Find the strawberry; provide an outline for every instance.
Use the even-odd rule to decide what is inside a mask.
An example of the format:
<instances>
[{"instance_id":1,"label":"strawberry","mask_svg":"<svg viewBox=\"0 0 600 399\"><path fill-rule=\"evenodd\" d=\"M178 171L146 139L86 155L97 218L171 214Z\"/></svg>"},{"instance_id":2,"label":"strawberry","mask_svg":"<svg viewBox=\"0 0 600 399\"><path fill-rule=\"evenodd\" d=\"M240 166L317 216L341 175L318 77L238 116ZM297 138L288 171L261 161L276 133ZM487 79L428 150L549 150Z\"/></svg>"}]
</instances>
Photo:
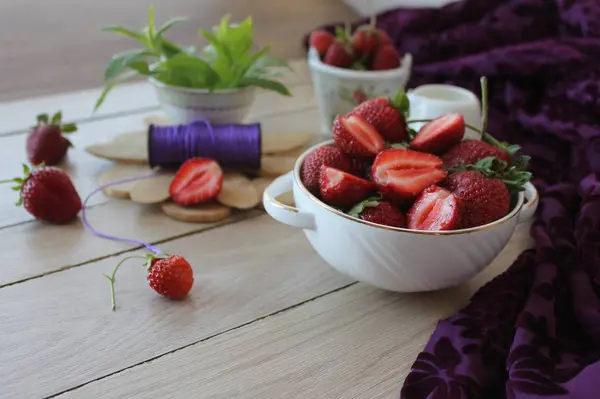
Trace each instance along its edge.
<instances>
[{"instance_id":1,"label":"strawberry","mask_svg":"<svg viewBox=\"0 0 600 399\"><path fill-rule=\"evenodd\" d=\"M354 53L359 56L371 54L374 51L378 44L378 37L372 26L366 25L358 28L353 35L351 39L351 42Z\"/></svg>"},{"instance_id":2,"label":"strawberry","mask_svg":"<svg viewBox=\"0 0 600 399\"><path fill-rule=\"evenodd\" d=\"M450 174L442 184L462 201L463 212L461 218L460 228L469 228L484 225L504 217L509 212L510 206L510 195L507 187L502 180L495 178L488 178L478 171L468 170L469 171L458 172Z\"/></svg>"},{"instance_id":3,"label":"strawberry","mask_svg":"<svg viewBox=\"0 0 600 399\"><path fill-rule=\"evenodd\" d=\"M344 117L338 115L335 119L333 125L333 136L335 144L348 155L361 158L373 158L385 148L385 141L376 129L363 118L355 115Z\"/></svg>"},{"instance_id":4,"label":"strawberry","mask_svg":"<svg viewBox=\"0 0 600 399\"><path fill-rule=\"evenodd\" d=\"M378 44L380 46L391 44L393 44L391 39L389 35L384 31L380 29L377 29L376 32Z\"/></svg>"},{"instance_id":5,"label":"strawberry","mask_svg":"<svg viewBox=\"0 0 600 399\"><path fill-rule=\"evenodd\" d=\"M372 173L373 179L385 196L390 199L400 202L413 198L420 194L424 189L442 180L447 176L447 172L442 169L443 164L441 159L434 155L403 149L388 149L383 151L375 158L372 168Z\"/></svg>"},{"instance_id":6,"label":"strawberry","mask_svg":"<svg viewBox=\"0 0 600 399\"><path fill-rule=\"evenodd\" d=\"M0 182L1 183L15 183L13 190L20 192L20 198L16 205L22 205L33 216L37 219L49 222L55 224L65 224L73 220L82 208L82 202L71 180L67 174L59 168L48 166L42 164L32 169L28 165L23 165L24 177Z\"/></svg>"},{"instance_id":7,"label":"strawberry","mask_svg":"<svg viewBox=\"0 0 600 399\"><path fill-rule=\"evenodd\" d=\"M393 204L378 197L372 197L374 198L369 198L355 205L348 213L351 216L367 221L378 224L401 228L406 227L406 221L404 213Z\"/></svg>"},{"instance_id":8,"label":"strawberry","mask_svg":"<svg viewBox=\"0 0 600 399\"><path fill-rule=\"evenodd\" d=\"M217 162L211 159L205 158L192 158L183 163L177 172L170 185L169 190L170 195L174 201L181 205L188 205L205 202L214 200L219 194L221 190L223 181L223 173L221 168Z\"/></svg>"},{"instance_id":9,"label":"strawberry","mask_svg":"<svg viewBox=\"0 0 600 399\"><path fill-rule=\"evenodd\" d=\"M332 145L318 148L306 156L301 167L300 176L302 182L309 191L316 195L320 192L320 178L321 168L323 165L333 167L344 172L352 172L355 170L352 159L337 147Z\"/></svg>"},{"instance_id":10,"label":"strawberry","mask_svg":"<svg viewBox=\"0 0 600 399\"><path fill-rule=\"evenodd\" d=\"M327 51L323 60L324 63L333 66L341 68L349 68L353 63L353 59L352 54L346 45L340 42L336 41L332 43Z\"/></svg>"},{"instance_id":11,"label":"strawberry","mask_svg":"<svg viewBox=\"0 0 600 399\"><path fill-rule=\"evenodd\" d=\"M479 160L488 157L495 157L507 163L511 163L511 155L506 151L500 148L479 140L465 140L455 145L442 155L445 168L453 168L459 165L474 164Z\"/></svg>"},{"instance_id":12,"label":"strawberry","mask_svg":"<svg viewBox=\"0 0 600 399\"><path fill-rule=\"evenodd\" d=\"M72 146L71 142L62 135L64 133L68 134L77 131L76 125L72 123L61 125L62 113L58 112L49 120L48 114L42 114L37 116L37 124L28 135L26 142L26 149L28 160L34 165L44 164L50 166L58 164L66 155L68 148Z\"/></svg>"},{"instance_id":13,"label":"strawberry","mask_svg":"<svg viewBox=\"0 0 600 399\"><path fill-rule=\"evenodd\" d=\"M190 264L182 257L178 255L168 255L164 253L150 254L143 256L132 256L125 258L118 263L111 276L104 274L110 283L110 287L112 310L116 309L115 290L116 274L121 265L127 260L139 258L145 260L145 266L147 270L147 279L149 286L159 294L167 297L171 299L181 299L188 295L194 283L194 274Z\"/></svg>"},{"instance_id":14,"label":"strawberry","mask_svg":"<svg viewBox=\"0 0 600 399\"><path fill-rule=\"evenodd\" d=\"M439 117L423 125L417 134L410 143L411 148L420 151L435 154L439 154L443 153L462 141L465 131L465 122L464 117L460 114L448 114Z\"/></svg>"},{"instance_id":15,"label":"strawberry","mask_svg":"<svg viewBox=\"0 0 600 399\"><path fill-rule=\"evenodd\" d=\"M394 69L400 67L401 63L401 59L399 53L392 44L387 44L378 47L374 53L373 58L371 62L371 70L375 71L388 70Z\"/></svg>"},{"instance_id":16,"label":"strawberry","mask_svg":"<svg viewBox=\"0 0 600 399\"><path fill-rule=\"evenodd\" d=\"M148 271L147 279L150 286L159 294L172 299L179 299L187 296L193 285L194 281L194 275L191 266L182 256L175 255L164 257L159 257L152 260L151 265Z\"/></svg>"},{"instance_id":17,"label":"strawberry","mask_svg":"<svg viewBox=\"0 0 600 399\"><path fill-rule=\"evenodd\" d=\"M407 214L408 225L409 229L436 231L452 230L458 227L460 223L461 200L449 191L436 185L433 185L423 191L417 198L411 207Z\"/></svg>"},{"instance_id":18,"label":"strawberry","mask_svg":"<svg viewBox=\"0 0 600 399\"><path fill-rule=\"evenodd\" d=\"M399 90L393 98L376 98L368 100L364 102L352 110L347 116L355 115L361 117L374 126L384 139L392 143L408 140L408 136L405 115L408 110L409 105L408 98L403 90Z\"/></svg>"},{"instance_id":19,"label":"strawberry","mask_svg":"<svg viewBox=\"0 0 600 399\"><path fill-rule=\"evenodd\" d=\"M323 201L330 205L342 207L350 206L365 198L374 188L374 184L371 182L352 175L343 171L327 166L322 166L320 177L320 190Z\"/></svg>"},{"instance_id":20,"label":"strawberry","mask_svg":"<svg viewBox=\"0 0 600 399\"><path fill-rule=\"evenodd\" d=\"M334 35L329 32L325 30L318 30L311 33L310 38L310 46L315 48L320 55L324 55L335 40Z\"/></svg>"}]
</instances>

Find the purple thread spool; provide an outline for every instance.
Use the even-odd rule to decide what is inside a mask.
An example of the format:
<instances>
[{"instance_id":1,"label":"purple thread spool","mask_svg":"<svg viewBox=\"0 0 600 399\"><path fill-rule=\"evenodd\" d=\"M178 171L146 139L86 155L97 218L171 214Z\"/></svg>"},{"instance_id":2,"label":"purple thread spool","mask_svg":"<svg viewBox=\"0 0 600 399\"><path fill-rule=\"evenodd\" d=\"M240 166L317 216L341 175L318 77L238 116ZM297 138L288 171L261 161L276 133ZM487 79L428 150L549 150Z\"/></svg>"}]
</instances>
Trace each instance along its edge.
<instances>
[{"instance_id":1,"label":"purple thread spool","mask_svg":"<svg viewBox=\"0 0 600 399\"><path fill-rule=\"evenodd\" d=\"M166 168L176 168L189 159L197 157L204 157L214 159L223 167L260 169L261 162L261 128L259 123L251 124L229 124L211 125L208 120L200 120L186 124L170 126L150 125L148 133L148 141L149 163L151 167L159 166Z\"/></svg>"}]
</instances>

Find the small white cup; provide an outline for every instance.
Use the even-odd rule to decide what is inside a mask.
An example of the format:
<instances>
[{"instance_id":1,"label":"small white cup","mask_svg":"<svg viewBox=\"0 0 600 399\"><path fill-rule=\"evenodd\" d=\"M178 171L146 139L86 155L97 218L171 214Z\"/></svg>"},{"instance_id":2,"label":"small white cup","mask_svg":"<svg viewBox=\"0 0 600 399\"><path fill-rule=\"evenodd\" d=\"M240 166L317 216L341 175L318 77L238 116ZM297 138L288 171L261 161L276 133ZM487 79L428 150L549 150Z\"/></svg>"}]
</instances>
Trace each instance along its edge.
<instances>
[{"instance_id":1,"label":"small white cup","mask_svg":"<svg viewBox=\"0 0 600 399\"><path fill-rule=\"evenodd\" d=\"M308 55L308 62L311 73L314 90L320 116L322 135L332 137L332 123L337 115L343 115L349 112L359 104L367 99L375 97L389 97L394 95L399 88L404 89L410 77L412 66L412 56L408 54L404 55L401 66L395 69L380 71L363 71L334 67L323 63L315 49L311 48Z\"/></svg>"},{"instance_id":2,"label":"small white cup","mask_svg":"<svg viewBox=\"0 0 600 399\"><path fill-rule=\"evenodd\" d=\"M459 113L463 115L466 123L475 127L481 130L482 125L481 116L481 106L478 97L472 92L463 88L456 86L444 84L426 84L409 91L407 95L410 101L410 120L432 119L448 113ZM472 139L480 139L480 133L467 128L465 132L465 138ZM413 123L410 127L417 131L425 123Z\"/></svg>"}]
</instances>

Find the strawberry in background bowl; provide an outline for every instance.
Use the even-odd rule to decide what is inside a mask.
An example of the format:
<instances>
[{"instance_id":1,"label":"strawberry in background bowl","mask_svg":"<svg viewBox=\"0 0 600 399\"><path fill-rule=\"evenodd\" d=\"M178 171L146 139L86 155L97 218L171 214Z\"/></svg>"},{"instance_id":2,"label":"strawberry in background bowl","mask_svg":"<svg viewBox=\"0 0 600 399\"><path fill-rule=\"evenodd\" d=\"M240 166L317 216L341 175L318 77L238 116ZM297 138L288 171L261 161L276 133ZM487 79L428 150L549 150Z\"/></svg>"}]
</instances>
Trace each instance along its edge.
<instances>
[{"instance_id":1,"label":"strawberry in background bowl","mask_svg":"<svg viewBox=\"0 0 600 399\"><path fill-rule=\"evenodd\" d=\"M527 168L528 157L514 155L518 148L499 142L483 130L482 140L464 140L466 124L460 114L448 114L429 121L416 132L409 128L412 121L407 121L405 112L392 107L399 115L394 115L389 108L392 101L400 102L401 92L393 99L371 99L350 112L336 117L332 130L333 139L312 147L299 157L293 171L275 180L264 192L263 201L265 209L275 220L302 229L314 249L329 265L352 278L383 289L401 292L430 291L456 285L470 279L486 267L506 245L518 224L533 216L537 207L538 197ZM275 198L291 189L295 202L294 207L280 203Z\"/></svg>"},{"instance_id":2,"label":"strawberry in background bowl","mask_svg":"<svg viewBox=\"0 0 600 399\"><path fill-rule=\"evenodd\" d=\"M371 23L359 27L352 33L349 27L337 29L335 37L329 31L318 30L311 33L308 61L321 119L321 129L324 135L331 135L332 123L338 114L345 114L364 101L373 98L393 96L396 91L405 87L409 79L412 66L412 56L408 54L402 55L396 50L387 34L382 30L375 28L375 21L373 17Z\"/></svg>"}]
</instances>

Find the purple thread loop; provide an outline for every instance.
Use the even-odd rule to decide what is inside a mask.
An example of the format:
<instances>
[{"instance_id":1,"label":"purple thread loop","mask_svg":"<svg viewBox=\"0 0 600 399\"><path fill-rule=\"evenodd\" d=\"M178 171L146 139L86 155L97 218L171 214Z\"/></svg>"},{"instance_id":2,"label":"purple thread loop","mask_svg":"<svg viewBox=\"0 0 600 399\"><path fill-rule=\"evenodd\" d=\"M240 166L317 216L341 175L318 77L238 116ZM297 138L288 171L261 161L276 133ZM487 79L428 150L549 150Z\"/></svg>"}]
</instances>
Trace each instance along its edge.
<instances>
[{"instance_id":1,"label":"purple thread loop","mask_svg":"<svg viewBox=\"0 0 600 399\"><path fill-rule=\"evenodd\" d=\"M189 159L199 157L211 158L218 162L224 168L243 168L260 169L261 162L261 128L259 123L249 124L226 124L212 125L207 119L203 118L187 124L168 126L150 124L148 134L148 159L151 167L176 168Z\"/></svg>"},{"instance_id":2,"label":"purple thread loop","mask_svg":"<svg viewBox=\"0 0 600 399\"><path fill-rule=\"evenodd\" d=\"M143 246L156 255L163 253L163 251L156 247L148 243L134 239L115 236L104 233L97 230L92 226L87 219L86 211L87 207L87 203L93 195L94 195L105 188L116 185L145 179L155 177L162 173L153 173L151 174L111 181L96 188L90 192L83 202L82 209L82 221L85 227L94 234L100 237L112 240L131 243Z\"/></svg>"}]
</instances>

